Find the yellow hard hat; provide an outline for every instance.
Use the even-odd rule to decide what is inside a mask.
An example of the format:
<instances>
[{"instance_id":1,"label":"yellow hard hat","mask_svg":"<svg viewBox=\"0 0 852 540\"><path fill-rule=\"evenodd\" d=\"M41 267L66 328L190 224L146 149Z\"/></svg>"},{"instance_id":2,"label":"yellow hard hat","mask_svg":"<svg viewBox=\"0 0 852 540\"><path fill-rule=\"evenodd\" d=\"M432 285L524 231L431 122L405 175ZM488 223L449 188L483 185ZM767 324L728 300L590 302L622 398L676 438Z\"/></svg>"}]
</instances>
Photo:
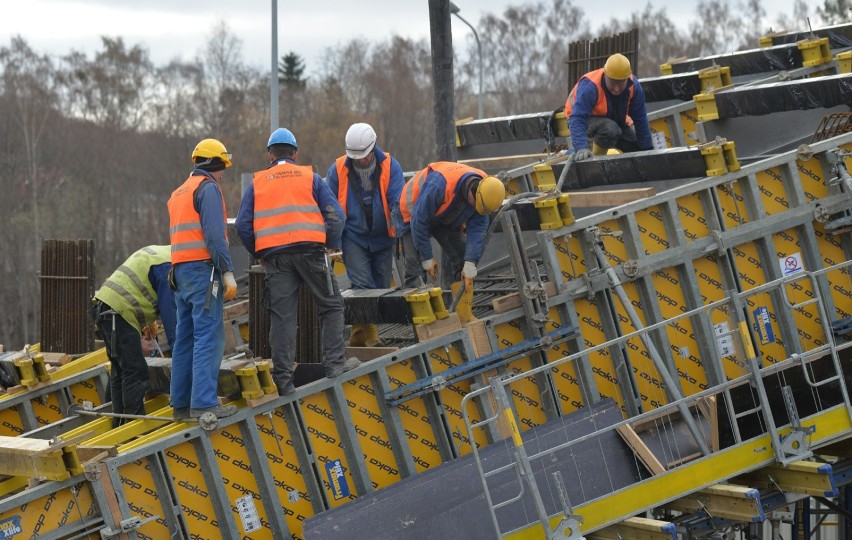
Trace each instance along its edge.
<instances>
[{"instance_id":1,"label":"yellow hard hat","mask_svg":"<svg viewBox=\"0 0 852 540\"><path fill-rule=\"evenodd\" d=\"M611 148L607 150L606 155L618 155L623 153L622 151L616 148Z\"/></svg>"},{"instance_id":2,"label":"yellow hard hat","mask_svg":"<svg viewBox=\"0 0 852 540\"><path fill-rule=\"evenodd\" d=\"M192 152L192 161L198 165L203 165L210 164L214 158L218 158L224 163L226 168L232 165L231 159L232 155L228 152L223 144L218 140L210 138L200 141ZM206 161L199 161L199 159Z\"/></svg>"},{"instance_id":3,"label":"yellow hard hat","mask_svg":"<svg viewBox=\"0 0 852 540\"><path fill-rule=\"evenodd\" d=\"M607 60L604 67L604 73L609 79L622 80L628 79L631 75L631 68L629 60L623 54L612 54Z\"/></svg>"},{"instance_id":4,"label":"yellow hard hat","mask_svg":"<svg viewBox=\"0 0 852 540\"><path fill-rule=\"evenodd\" d=\"M505 186L499 179L493 176L487 176L482 179L477 188L475 199L475 207L477 212L482 215L487 215L496 211L500 208L505 197Z\"/></svg>"}]
</instances>

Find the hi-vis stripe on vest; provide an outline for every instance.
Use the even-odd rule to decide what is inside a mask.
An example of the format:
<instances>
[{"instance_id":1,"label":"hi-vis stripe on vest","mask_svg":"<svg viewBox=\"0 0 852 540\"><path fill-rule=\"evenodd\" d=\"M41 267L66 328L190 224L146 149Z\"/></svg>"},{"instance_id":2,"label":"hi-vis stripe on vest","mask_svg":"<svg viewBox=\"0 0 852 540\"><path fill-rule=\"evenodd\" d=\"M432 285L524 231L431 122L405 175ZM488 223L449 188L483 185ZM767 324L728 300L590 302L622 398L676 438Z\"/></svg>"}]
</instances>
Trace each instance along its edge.
<instances>
[{"instance_id":1,"label":"hi-vis stripe on vest","mask_svg":"<svg viewBox=\"0 0 852 540\"><path fill-rule=\"evenodd\" d=\"M440 215L450 206L457 183L464 176L471 173L475 174L483 178L488 175L483 171L466 165L453 162L434 162L414 175L415 176L404 185L400 199L400 209L404 222L410 222L415 203L430 171L436 171L446 179L446 186L443 203L435 215Z\"/></svg>"},{"instance_id":2,"label":"hi-vis stripe on vest","mask_svg":"<svg viewBox=\"0 0 852 540\"><path fill-rule=\"evenodd\" d=\"M608 116L608 106L606 96L603 87L604 83L603 78L605 69L601 68L585 74L580 80L584 78L595 84L597 88L597 100L591 112L591 116ZM566 117L570 117L573 106L576 100L576 93L580 81L578 81L571 90L565 104L564 113ZM634 94L634 85L628 87L628 111ZM631 126L633 123L629 115L626 115L625 120L626 125ZM630 80L635 80L632 74Z\"/></svg>"},{"instance_id":3,"label":"hi-vis stripe on vest","mask_svg":"<svg viewBox=\"0 0 852 540\"><path fill-rule=\"evenodd\" d=\"M204 181L213 181L209 177L201 175L189 176L185 183L173 192L168 202L168 207L170 219L170 228L171 258L173 264L185 262L209 260L211 256L205 243L201 225L200 215L194 206L194 194ZM222 195L223 220L228 221L224 198ZM225 240L227 244L227 228L225 228Z\"/></svg>"},{"instance_id":4,"label":"hi-vis stripe on vest","mask_svg":"<svg viewBox=\"0 0 852 540\"><path fill-rule=\"evenodd\" d=\"M110 276L95 294L95 298L102 301L116 311L130 324L141 333L141 328L155 320L158 314L157 303L157 294L148 278L151 267L170 262L170 246L158 246L154 245L142 248L134 253L117 269Z\"/></svg>"},{"instance_id":5,"label":"hi-vis stripe on vest","mask_svg":"<svg viewBox=\"0 0 852 540\"><path fill-rule=\"evenodd\" d=\"M385 153L385 159L381 164L379 182L381 199L386 220L388 235L393 238L395 234L392 224L390 208L388 202L387 195L390 179L391 157L390 153ZM338 180L338 201L343 209L344 219L347 214L347 200L349 180L349 169L346 165L347 156L342 156L336 160L336 169Z\"/></svg>"},{"instance_id":6,"label":"hi-vis stripe on vest","mask_svg":"<svg viewBox=\"0 0 852 540\"><path fill-rule=\"evenodd\" d=\"M313 242L324 244L326 240L326 229L322 214L313 195L313 183L314 175L311 167L282 162L267 170L256 172L253 179L254 199L254 219L255 247L256 251L303 242Z\"/></svg>"}]
</instances>

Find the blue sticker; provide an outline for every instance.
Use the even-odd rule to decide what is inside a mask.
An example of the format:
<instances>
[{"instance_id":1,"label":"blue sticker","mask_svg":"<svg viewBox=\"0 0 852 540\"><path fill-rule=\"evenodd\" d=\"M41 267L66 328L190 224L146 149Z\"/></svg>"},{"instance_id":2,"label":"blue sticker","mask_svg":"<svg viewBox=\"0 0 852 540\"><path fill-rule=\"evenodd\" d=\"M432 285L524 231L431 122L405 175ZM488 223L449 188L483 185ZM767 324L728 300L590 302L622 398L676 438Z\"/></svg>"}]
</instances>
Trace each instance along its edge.
<instances>
[{"instance_id":1,"label":"blue sticker","mask_svg":"<svg viewBox=\"0 0 852 540\"><path fill-rule=\"evenodd\" d=\"M23 532L22 529L19 516L13 516L4 520L0 521L0 539L5 539L12 538L18 534Z\"/></svg>"},{"instance_id":2,"label":"blue sticker","mask_svg":"<svg viewBox=\"0 0 852 540\"><path fill-rule=\"evenodd\" d=\"M346 478L344 473L342 464L340 460L335 460L326 462L325 467L332 493L335 500L339 500L350 496L350 492Z\"/></svg>"},{"instance_id":3,"label":"blue sticker","mask_svg":"<svg viewBox=\"0 0 852 540\"><path fill-rule=\"evenodd\" d=\"M770 316L766 307L759 307L753 311L755 332L756 331L759 337L760 343L764 345L775 342L774 333L772 327Z\"/></svg>"}]
</instances>

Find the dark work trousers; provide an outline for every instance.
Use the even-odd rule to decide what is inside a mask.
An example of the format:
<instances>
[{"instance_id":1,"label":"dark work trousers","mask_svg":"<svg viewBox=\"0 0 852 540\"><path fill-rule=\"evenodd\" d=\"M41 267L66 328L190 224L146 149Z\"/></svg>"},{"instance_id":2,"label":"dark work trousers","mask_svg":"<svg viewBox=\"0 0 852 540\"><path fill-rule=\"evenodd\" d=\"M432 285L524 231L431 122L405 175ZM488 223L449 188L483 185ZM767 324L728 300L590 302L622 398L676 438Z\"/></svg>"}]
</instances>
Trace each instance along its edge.
<instances>
[{"instance_id":1,"label":"dark work trousers","mask_svg":"<svg viewBox=\"0 0 852 540\"><path fill-rule=\"evenodd\" d=\"M299 287L303 283L308 287L314 299L320 321L322 345L322 362L327 376L338 374L344 363L344 314L342 297L336 281L327 266L325 253L321 251L303 253L278 253L265 260L265 302L270 314L270 329L269 340L273 361L272 378L279 388L285 387L292 382L298 323Z\"/></svg>"},{"instance_id":2,"label":"dark work trousers","mask_svg":"<svg viewBox=\"0 0 852 540\"><path fill-rule=\"evenodd\" d=\"M593 141L599 146L607 149L616 148L624 152L634 152L639 150L635 128L632 126L620 126L614 121L608 117L592 116L588 118L587 136L590 142Z\"/></svg>"},{"instance_id":3,"label":"dark work trousers","mask_svg":"<svg viewBox=\"0 0 852 540\"><path fill-rule=\"evenodd\" d=\"M144 397L147 390L149 376L147 363L142 350L140 333L120 315L103 314L113 309L101 301L99 312L98 326L103 337L111 364L110 389L113 413L144 415ZM114 418L112 427L116 427L130 420Z\"/></svg>"},{"instance_id":4,"label":"dark work trousers","mask_svg":"<svg viewBox=\"0 0 852 540\"><path fill-rule=\"evenodd\" d=\"M442 288L448 289L450 284L460 280L461 271L464 263L464 257L466 246L466 234L456 228L433 226L430 231L431 236L435 238L449 261L448 268L440 268L440 279ZM410 229L404 234L402 239L404 255L404 266L405 272L404 287L417 287L421 283L417 278L422 278L424 285L427 281L427 277L423 269L420 256L415 247Z\"/></svg>"}]
</instances>

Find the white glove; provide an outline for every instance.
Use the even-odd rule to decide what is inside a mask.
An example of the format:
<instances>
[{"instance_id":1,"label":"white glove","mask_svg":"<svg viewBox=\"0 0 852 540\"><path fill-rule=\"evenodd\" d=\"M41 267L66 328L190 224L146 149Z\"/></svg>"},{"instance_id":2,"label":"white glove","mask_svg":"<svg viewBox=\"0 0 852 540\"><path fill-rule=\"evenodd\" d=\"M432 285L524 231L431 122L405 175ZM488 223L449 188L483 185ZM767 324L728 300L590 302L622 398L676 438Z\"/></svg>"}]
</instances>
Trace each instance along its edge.
<instances>
[{"instance_id":1,"label":"white glove","mask_svg":"<svg viewBox=\"0 0 852 540\"><path fill-rule=\"evenodd\" d=\"M224 301L229 301L233 299L237 296L237 284L233 272L225 272L223 276L224 285L225 285Z\"/></svg>"},{"instance_id":2,"label":"white glove","mask_svg":"<svg viewBox=\"0 0 852 540\"><path fill-rule=\"evenodd\" d=\"M432 258L421 262L422 267L426 272L430 278L434 279L436 278L437 270L435 260L436 259Z\"/></svg>"},{"instance_id":3,"label":"white glove","mask_svg":"<svg viewBox=\"0 0 852 540\"><path fill-rule=\"evenodd\" d=\"M473 280L477 275L477 271L476 264L471 261L465 261L462 271L462 277L466 279Z\"/></svg>"},{"instance_id":4,"label":"white glove","mask_svg":"<svg viewBox=\"0 0 852 540\"><path fill-rule=\"evenodd\" d=\"M586 148L587 149L580 149L575 152L573 160L576 161L581 161L589 159L593 157L593 154L591 150Z\"/></svg>"}]
</instances>

